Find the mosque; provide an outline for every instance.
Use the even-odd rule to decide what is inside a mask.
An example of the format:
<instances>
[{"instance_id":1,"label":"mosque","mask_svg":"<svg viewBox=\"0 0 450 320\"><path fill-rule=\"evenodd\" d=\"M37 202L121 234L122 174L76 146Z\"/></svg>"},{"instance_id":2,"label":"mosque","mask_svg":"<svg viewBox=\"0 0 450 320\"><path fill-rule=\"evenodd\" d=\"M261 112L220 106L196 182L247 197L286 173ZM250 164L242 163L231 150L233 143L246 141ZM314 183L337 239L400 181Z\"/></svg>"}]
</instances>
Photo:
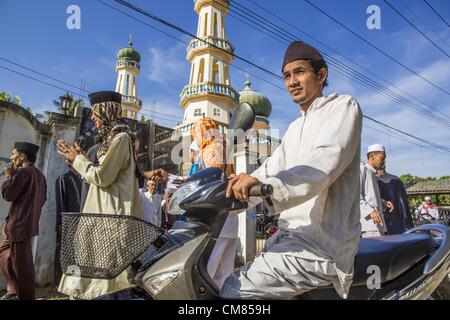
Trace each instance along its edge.
<instances>
[{"instance_id":1,"label":"mosque","mask_svg":"<svg viewBox=\"0 0 450 320\"><path fill-rule=\"evenodd\" d=\"M197 38L192 39L187 48L187 59L191 65L188 84L181 90L179 105L184 110L183 122L171 130L182 137L190 135L190 130L195 123L204 116L212 118L218 125L221 133L225 133L234 111L240 102L248 102L254 107L256 114L256 119L253 127L263 136L269 148L269 156L274 148L269 137L265 137L265 133L270 129L269 117L272 111L272 105L268 98L251 88L251 82L247 80L242 91L238 92L233 88L230 77L230 67L233 61L234 46L226 37L225 20L229 6L229 0L194 0L194 8L198 16ZM118 51L115 70L117 74L116 91L122 94L122 100L123 116L136 120L144 102L139 98L137 90L137 80L140 74L140 67L141 57L134 47L130 36L129 46ZM171 133L169 128L157 126L155 141L155 159L154 168L158 165L162 167L169 162L170 151L169 140ZM192 163L184 163L179 169L180 173L188 173Z\"/></svg>"}]
</instances>

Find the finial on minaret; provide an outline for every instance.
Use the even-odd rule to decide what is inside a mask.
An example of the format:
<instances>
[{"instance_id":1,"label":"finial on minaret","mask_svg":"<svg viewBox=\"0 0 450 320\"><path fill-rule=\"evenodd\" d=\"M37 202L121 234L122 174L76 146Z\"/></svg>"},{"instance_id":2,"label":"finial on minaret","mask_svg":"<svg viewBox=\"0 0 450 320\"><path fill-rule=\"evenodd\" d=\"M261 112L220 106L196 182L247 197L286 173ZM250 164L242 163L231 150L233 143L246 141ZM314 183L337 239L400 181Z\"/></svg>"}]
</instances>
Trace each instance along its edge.
<instances>
[{"instance_id":1,"label":"finial on minaret","mask_svg":"<svg viewBox=\"0 0 450 320\"><path fill-rule=\"evenodd\" d=\"M129 39L129 47L132 47L132 34L130 34Z\"/></svg>"},{"instance_id":2,"label":"finial on minaret","mask_svg":"<svg viewBox=\"0 0 450 320\"><path fill-rule=\"evenodd\" d=\"M250 78L250 74L246 72L245 74L246 80L244 84L246 89L247 88L250 89L251 83L249 79Z\"/></svg>"}]
</instances>

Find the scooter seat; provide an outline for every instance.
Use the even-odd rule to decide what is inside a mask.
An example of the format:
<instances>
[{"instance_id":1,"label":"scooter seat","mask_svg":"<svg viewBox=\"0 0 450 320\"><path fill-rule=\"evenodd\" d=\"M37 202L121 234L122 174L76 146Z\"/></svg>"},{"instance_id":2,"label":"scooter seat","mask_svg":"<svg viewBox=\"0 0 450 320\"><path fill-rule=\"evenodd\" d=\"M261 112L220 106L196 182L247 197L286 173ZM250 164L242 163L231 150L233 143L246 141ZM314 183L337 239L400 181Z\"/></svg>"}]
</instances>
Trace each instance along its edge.
<instances>
[{"instance_id":1,"label":"scooter seat","mask_svg":"<svg viewBox=\"0 0 450 320\"><path fill-rule=\"evenodd\" d=\"M436 241L428 234L413 233L409 234L403 234L361 239L358 251L355 257L353 286L366 285L368 277L374 274L374 270L368 267L372 266L379 266L380 270L381 284L393 280L412 267L417 263L430 254L437 245Z\"/></svg>"}]
</instances>

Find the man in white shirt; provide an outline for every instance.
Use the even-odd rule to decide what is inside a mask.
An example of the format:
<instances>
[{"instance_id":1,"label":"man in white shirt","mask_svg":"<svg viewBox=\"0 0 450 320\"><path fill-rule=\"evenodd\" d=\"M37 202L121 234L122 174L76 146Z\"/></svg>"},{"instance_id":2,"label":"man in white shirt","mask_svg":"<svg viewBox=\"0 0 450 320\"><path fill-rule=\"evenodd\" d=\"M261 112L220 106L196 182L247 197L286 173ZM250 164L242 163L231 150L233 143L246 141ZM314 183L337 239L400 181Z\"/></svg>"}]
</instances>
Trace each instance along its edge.
<instances>
[{"instance_id":1,"label":"man in white shirt","mask_svg":"<svg viewBox=\"0 0 450 320\"><path fill-rule=\"evenodd\" d=\"M143 220L151 223L156 226L161 227L162 225L162 216L161 212L162 208L162 201L163 199L161 194L156 194L157 184L155 181L149 180L147 183L146 188L141 188L140 191L141 198L142 214Z\"/></svg>"},{"instance_id":2,"label":"man in white shirt","mask_svg":"<svg viewBox=\"0 0 450 320\"><path fill-rule=\"evenodd\" d=\"M440 216L438 208L431 200L431 196L425 196L424 201L418 208L417 211L424 219L435 222L438 221Z\"/></svg>"},{"instance_id":3,"label":"man in white shirt","mask_svg":"<svg viewBox=\"0 0 450 320\"><path fill-rule=\"evenodd\" d=\"M233 195L241 201L249 201L248 191L251 186L263 183L270 184L275 188L271 200L275 212L280 212L279 229L267 242L262 252L250 263L227 278L219 295L226 298L255 298L288 299L312 289L332 284L340 296L346 298L352 281L354 259L360 239L359 180L360 145L362 121L362 114L358 104L351 96L334 94L324 97L322 92L327 80L328 71L326 63L320 53L314 48L296 40L287 48L282 67L285 85L294 102L298 104L302 115L291 123L280 145L251 176L243 173L229 180L227 196Z\"/></svg>"},{"instance_id":4,"label":"man in white shirt","mask_svg":"<svg viewBox=\"0 0 450 320\"><path fill-rule=\"evenodd\" d=\"M376 171L384 168L386 156L384 146L380 144L373 144L368 147L367 154L367 164L361 164L360 169L360 182L361 186L360 203L361 217L360 221L362 226L361 235L363 237L375 237L384 235L387 231L383 213L384 208L389 208L391 213L394 207L390 201L386 201L381 198Z\"/></svg>"}]
</instances>

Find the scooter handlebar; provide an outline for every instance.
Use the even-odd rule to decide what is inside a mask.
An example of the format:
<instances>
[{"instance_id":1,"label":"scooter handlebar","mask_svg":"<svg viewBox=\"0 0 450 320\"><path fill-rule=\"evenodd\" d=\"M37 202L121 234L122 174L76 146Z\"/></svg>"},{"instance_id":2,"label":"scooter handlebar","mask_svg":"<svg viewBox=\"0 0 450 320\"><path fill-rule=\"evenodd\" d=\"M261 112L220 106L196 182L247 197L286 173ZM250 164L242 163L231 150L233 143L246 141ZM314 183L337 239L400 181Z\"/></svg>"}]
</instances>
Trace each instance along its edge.
<instances>
[{"instance_id":1,"label":"scooter handlebar","mask_svg":"<svg viewBox=\"0 0 450 320\"><path fill-rule=\"evenodd\" d=\"M249 196L254 197L268 197L272 195L273 193L273 186L269 184L261 184L253 186L249 189Z\"/></svg>"}]
</instances>

